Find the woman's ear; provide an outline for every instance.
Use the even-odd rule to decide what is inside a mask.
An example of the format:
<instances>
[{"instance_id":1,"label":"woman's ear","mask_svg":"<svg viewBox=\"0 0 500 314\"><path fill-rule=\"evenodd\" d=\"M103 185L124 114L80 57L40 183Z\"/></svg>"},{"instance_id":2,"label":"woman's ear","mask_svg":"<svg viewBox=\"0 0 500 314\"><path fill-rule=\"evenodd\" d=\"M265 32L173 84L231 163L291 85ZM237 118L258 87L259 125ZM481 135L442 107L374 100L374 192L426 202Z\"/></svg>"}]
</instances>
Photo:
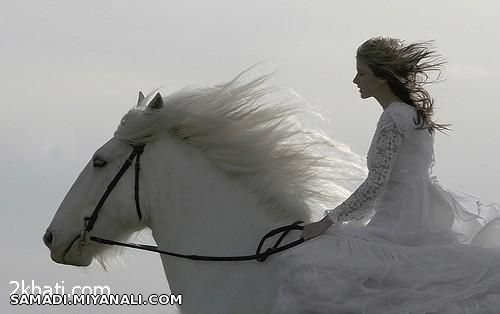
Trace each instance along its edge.
<instances>
[{"instance_id":1,"label":"woman's ear","mask_svg":"<svg viewBox=\"0 0 500 314\"><path fill-rule=\"evenodd\" d=\"M377 81L378 81L380 85L384 85L388 84L388 83L387 79L386 79L382 77L377 77Z\"/></svg>"}]
</instances>

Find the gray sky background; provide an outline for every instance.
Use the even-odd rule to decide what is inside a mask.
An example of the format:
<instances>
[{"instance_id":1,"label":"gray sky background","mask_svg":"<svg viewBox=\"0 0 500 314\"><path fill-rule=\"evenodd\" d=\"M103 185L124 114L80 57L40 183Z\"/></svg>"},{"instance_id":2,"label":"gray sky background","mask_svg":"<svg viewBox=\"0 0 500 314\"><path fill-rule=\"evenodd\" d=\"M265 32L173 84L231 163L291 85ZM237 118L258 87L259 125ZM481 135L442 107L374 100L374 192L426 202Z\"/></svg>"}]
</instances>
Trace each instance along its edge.
<instances>
[{"instance_id":1,"label":"gray sky background","mask_svg":"<svg viewBox=\"0 0 500 314\"><path fill-rule=\"evenodd\" d=\"M432 86L439 121L453 124L454 131L448 136L437 135L435 172L446 186L499 202L500 112L498 99L500 76L500 38L500 4L496 1L308 1L291 0L217 1L59 1L1 1L0 6L0 88L3 99L0 126L3 142L0 158L1 223L2 253L0 275L3 294L0 313L98 313L175 312L160 306L152 307L13 307L8 304L8 294L13 288L9 281L34 280L37 285L52 285L63 280L66 287L74 285L109 285L113 292L161 293L168 291L159 257L149 253L128 253L127 266L117 266L106 273L98 268L80 269L58 265L52 262L40 238L66 192L93 152L111 136L121 117L136 101L138 88L147 91L164 84L173 90L189 84L210 84L226 81L253 64L270 59L257 69L263 73L278 70L273 82L292 88L321 110L330 121L327 130L332 137L347 144L357 153L365 156L381 107L373 100L361 101L352 80L355 70L355 49L367 38L378 35L392 36L413 41L434 39L436 47L448 61L444 82Z\"/></svg>"}]
</instances>

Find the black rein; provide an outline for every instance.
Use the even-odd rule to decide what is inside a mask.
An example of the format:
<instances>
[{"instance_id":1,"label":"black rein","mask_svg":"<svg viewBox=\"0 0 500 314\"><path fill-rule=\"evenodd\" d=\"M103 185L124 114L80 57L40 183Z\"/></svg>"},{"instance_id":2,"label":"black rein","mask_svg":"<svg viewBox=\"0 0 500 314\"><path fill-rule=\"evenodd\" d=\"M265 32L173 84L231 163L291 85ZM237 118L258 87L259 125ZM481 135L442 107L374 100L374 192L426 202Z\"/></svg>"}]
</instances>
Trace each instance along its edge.
<instances>
[{"instance_id":1,"label":"black rein","mask_svg":"<svg viewBox=\"0 0 500 314\"><path fill-rule=\"evenodd\" d=\"M123 242L120 242L89 235L97 219L100 210L113 189L126 171L135 159L135 169L134 196L137 214L140 220L142 220L142 213L140 208L139 195L140 156L143 153L145 144L132 145L133 151L124 163L109 185L99 201L90 217L85 217L85 227L80 236L80 245L88 245L88 240L103 244L120 246L159 253L171 256L193 260L202 261L242 261L255 260L262 262L269 256L283 251L298 245L304 242L303 237L279 247L281 242L291 230L303 230L303 226L298 225L303 221L299 221L272 230L265 234L259 243L255 254L251 255L229 256L210 256L182 254L161 250L156 246ZM263 245L267 239L276 235L282 233L274 245L263 252L261 252Z\"/></svg>"}]
</instances>

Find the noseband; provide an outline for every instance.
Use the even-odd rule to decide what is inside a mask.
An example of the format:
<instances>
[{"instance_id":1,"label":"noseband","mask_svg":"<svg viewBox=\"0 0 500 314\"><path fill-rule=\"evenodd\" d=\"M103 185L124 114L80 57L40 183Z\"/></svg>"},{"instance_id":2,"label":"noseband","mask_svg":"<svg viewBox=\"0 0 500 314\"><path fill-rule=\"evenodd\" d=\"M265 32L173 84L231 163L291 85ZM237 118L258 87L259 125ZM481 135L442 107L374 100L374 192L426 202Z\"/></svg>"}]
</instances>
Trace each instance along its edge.
<instances>
[{"instance_id":1,"label":"noseband","mask_svg":"<svg viewBox=\"0 0 500 314\"><path fill-rule=\"evenodd\" d=\"M139 191L140 157L144 150L145 144L137 144L131 145L133 150L111 182L96 206L91 216L84 218L85 222L85 227L79 236L79 247L87 245L92 241L103 244L121 246L154 252L168 255L192 260L215 261L236 261L255 260L262 262L269 256L285 250L305 242L302 237L297 240L281 246L278 246L290 230L303 230L303 226L298 225L303 221L299 221L272 230L263 236L257 247L256 253L252 255L234 256L207 256L182 254L160 250L155 246L139 244L119 242L94 236L89 236L98 217L99 212L112 191L125 172L135 160L135 169L134 196L137 214L140 221L142 219L142 215L139 198ZM265 252L261 252L264 242L269 238L278 234L281 233L281 235L272 248L268 248Z\"/></svg>"},{"instance_id":2,"label":"noseband","mask_svg":"<svg viewBox=\"0 0 500 314\"><path fill-rule=\"evenodd\" d=\"M145 143L140 145L132 145L133 151L124 163L119 171L108 186L105 192L99 201L90 217L85 217L85 227L84 232L90 232L93 228L98 216L98 214L102 207L104 203L114 188L125 172L130 166L135 158L136 159L135 166L135 175L134 194L136 209L139 219L142 220L142 213L140 208L139 195L139 184L140 162L140 157L144 150Z\"/></svg>"}]
</instances>

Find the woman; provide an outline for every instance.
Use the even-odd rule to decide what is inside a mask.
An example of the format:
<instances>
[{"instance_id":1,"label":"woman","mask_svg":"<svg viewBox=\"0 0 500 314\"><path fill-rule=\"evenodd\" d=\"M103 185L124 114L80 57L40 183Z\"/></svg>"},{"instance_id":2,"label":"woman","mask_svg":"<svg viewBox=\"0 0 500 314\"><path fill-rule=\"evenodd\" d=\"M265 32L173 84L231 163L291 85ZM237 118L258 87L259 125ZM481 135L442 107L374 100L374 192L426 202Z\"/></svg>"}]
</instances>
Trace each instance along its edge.
<instances>
[{"instance_id":1,"label":"woman","mask_svg":"<svg viewBox=\"0 0 500 314\"><path fill-rule=\"evenodd\" d=\"M429 72L439 70L443 63L428 42L408 44L398 39L377 37L368 40L357 49L357 73L353 81L357 86L363 99L374 97L383 109L367 157L369 173L367 178L349 198L319 221L304 226L303 237L311 240L282 255L280 269L283 280L274 313L500 313L500 250L486 249L500 240L500 207L496 204L484 205L477 199L446 190L429 173L434 162L433 139L434 132L446 130L447 126L433 122L433 100L423 87L429 77ZM474 207L463 207L470 202Z\"/></svg>"}]
</instances>

